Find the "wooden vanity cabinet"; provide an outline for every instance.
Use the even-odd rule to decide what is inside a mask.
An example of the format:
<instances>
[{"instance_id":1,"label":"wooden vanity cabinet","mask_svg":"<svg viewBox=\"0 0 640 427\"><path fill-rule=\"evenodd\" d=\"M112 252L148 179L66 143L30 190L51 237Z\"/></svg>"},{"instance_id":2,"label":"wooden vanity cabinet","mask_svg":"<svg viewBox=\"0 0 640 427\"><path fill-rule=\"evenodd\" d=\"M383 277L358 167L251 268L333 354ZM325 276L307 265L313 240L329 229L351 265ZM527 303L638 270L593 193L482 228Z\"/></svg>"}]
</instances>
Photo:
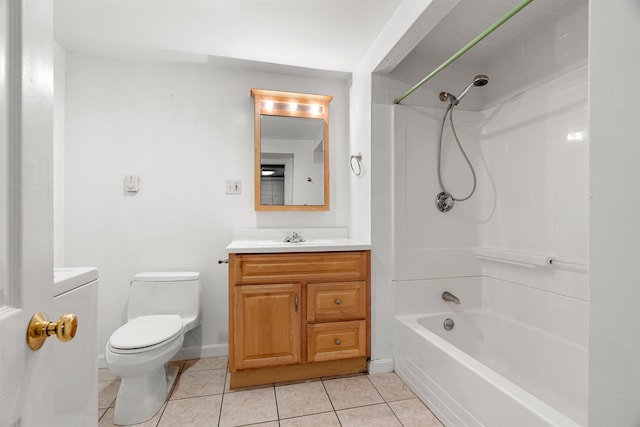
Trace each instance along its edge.
<instances>
[{"instance_id":1,"label":"wooden vanity cabinet","mask_svg":"<svg viewBox=\"0 0 640 427\"><path fill-rule=\"evenodd\" d=\"M370 251L259 254L229 254L229 368L232 388L259 384L365 371L367 359L370 355Z\"/></svg>"}]
</instances>

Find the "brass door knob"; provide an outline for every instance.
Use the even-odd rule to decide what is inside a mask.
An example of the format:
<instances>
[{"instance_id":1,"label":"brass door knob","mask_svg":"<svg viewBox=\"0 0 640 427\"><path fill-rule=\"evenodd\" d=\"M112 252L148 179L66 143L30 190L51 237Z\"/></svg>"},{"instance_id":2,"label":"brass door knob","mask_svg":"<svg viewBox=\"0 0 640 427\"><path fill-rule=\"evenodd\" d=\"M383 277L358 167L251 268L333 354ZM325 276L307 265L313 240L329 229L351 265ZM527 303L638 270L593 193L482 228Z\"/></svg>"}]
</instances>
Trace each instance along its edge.
<instances>
[{"instance_id":1,"label":"brass door knob","mask_svg":"<svg viewBox=\"0 0 640 427\"><path fill-rule=\"evenodd\" d=\"M69 313L64 314L59 318L57 322L49 322L43 312L37 312L32 317L28 327L26 336L27 342L30 348L35 351L42 347L47 337L55 334L60 341L66 342L71 340L75 337L77 329L77 319L75 314Z\"/></svg>"}]
</instances>

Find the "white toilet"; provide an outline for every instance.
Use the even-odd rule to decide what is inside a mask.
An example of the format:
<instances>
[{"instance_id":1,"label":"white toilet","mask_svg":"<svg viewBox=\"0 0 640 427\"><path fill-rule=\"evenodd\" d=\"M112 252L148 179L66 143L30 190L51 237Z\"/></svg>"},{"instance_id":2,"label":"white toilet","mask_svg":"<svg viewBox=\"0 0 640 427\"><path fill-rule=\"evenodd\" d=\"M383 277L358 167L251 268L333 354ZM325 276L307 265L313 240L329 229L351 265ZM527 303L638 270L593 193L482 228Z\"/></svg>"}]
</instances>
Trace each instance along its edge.
<instances>
[{"instance_id":1,"label":"white toilet","mask_svg":"<svg viewBox=\"0 0 640 427\"><path fill-rule=\"evenodd\" d=\"M114 423L120 425L136 424L152 418L166 400L169 386L167 379L166 364L179 350L183 343L185 333L200 325L201 299L201 286L199 272L151 272L138 274L132 279L127 314L128 321L112 334L106 346L105 361L110 370L121 377L121 382L116 399Z\"/></svg>"}]
</instances>

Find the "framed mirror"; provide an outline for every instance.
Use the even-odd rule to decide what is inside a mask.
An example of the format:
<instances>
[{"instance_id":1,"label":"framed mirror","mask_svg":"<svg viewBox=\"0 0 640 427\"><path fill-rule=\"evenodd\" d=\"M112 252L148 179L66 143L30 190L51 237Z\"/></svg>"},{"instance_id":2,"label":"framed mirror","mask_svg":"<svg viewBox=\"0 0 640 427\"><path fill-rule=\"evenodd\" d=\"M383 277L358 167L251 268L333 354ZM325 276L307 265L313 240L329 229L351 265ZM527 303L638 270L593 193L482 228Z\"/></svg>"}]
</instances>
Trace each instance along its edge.
<instances>
[{"instance_id":1,"label":"framed mirror","mask_svg":"<svg viewBox=\"0 0 640 427\"><path fill-rule=\"evenodd\" d=\"M251 89L251 95L254 99L254 193L256 211L329 211L329 106L332 96L285 92L257 89Z\"/></svg>"}]
</instances>

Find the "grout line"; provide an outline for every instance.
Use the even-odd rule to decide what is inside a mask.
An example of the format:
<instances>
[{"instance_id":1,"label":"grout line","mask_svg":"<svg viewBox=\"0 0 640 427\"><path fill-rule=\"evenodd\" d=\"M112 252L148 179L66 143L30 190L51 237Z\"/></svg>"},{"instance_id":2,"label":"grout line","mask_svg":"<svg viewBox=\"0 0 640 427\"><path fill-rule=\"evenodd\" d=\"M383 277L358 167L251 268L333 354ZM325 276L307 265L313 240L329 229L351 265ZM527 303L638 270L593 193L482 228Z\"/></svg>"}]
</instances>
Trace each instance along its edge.
<instances>
[{"instance_id":1,"label":"grout line","mask_svg":"<svg viewBox=\"0 0 640 427\"><path fill-rule=\"evenodd\" d=\"M342 423L339 416L338 415L332 399L327 389L326 390L325 379L323 378L320 379L324 390L327 395L328 398L333 410L333 412L340 426L342 427Z\"/></svg>"},{"instance_id":2,"label":"grout line","mask_svg":"<svg viewBox=\"0 0 640 427\"><path fill-rule=\"evenodd\" d=\"M386 403L387 403L386 399L384 398L380 392L376 387L374 383L370 380L369 375L370 374L366 374L365 376L367 379L369 383L373 388L385 404Z\"/></svg>"},{"instance_id":3,"label":"grout line","mask_svg":"<svg viewBox=\"0 0 640 427\"><path fill-rule=\"evenodd\" d=\"M334 412L336 412L336 409L332 399L327 389L326 390L325 380L323 379L321 380L323 388L329 399L331 405ZM337 414L336 415L337 417Z\"/></svg>"},{"instance_id":4,"label":"grout line","mask_svg":"<svg viewBox=\"0 0 640 427\"><path fill-rule=\"evenodd\" d=\"M280 424L280 418L278 404L277 394L275 385L274 383L273 388L274 400L276 408L276 414L278 425Z\"/></svg>"},{"instance_id":5,"label":"grout line","mask_svg":"<svg viewBox=\"0 0 640 427\"><path fill-rule=\"evenodd\" d=\"M328 410L324 411L318 412L308 414L298 415L280 418L279 417L279 421L296 419L299 418L309 417L322 414L335 413L335 411L333 410Z\"/></svg>"},{"instance_id":6,"label":"grout line","mask_svg":"<svg viewBox=\"0 0 640 427\"><path fill-rule=\"evenodd\" d=\"M217 426L219 427L221 422L222 410L225 398L226 392L226 387L227 381L229 374L228 369L226 369L223 387L223 392L221 398L220 407L218 415L218 421Z\"/></svg>"},{"instance_id":7,"label":"grout line","mask_svg":"<svg viewBox=\"0 0 640 427\"><path fill-rule=\"evenodd\" d=\"M386 402L385 403L389 409L401 426L405 426L404 425L401 420L400 420L398 416L390 405Z\"/></svg>"},{"instance_id":8,"label":"grout line","mask_svg":"<svg viewBox=\"0 0 640 427\"><path fill-rule=\"evenodd\" d=\"M107 409L103 412L102 416L99 416L98 419L98 424L103 417L104 419L104 417L108 411L108 409ZM100 408L99 411L101 410Z\"/></svg>"}]
</instances>

